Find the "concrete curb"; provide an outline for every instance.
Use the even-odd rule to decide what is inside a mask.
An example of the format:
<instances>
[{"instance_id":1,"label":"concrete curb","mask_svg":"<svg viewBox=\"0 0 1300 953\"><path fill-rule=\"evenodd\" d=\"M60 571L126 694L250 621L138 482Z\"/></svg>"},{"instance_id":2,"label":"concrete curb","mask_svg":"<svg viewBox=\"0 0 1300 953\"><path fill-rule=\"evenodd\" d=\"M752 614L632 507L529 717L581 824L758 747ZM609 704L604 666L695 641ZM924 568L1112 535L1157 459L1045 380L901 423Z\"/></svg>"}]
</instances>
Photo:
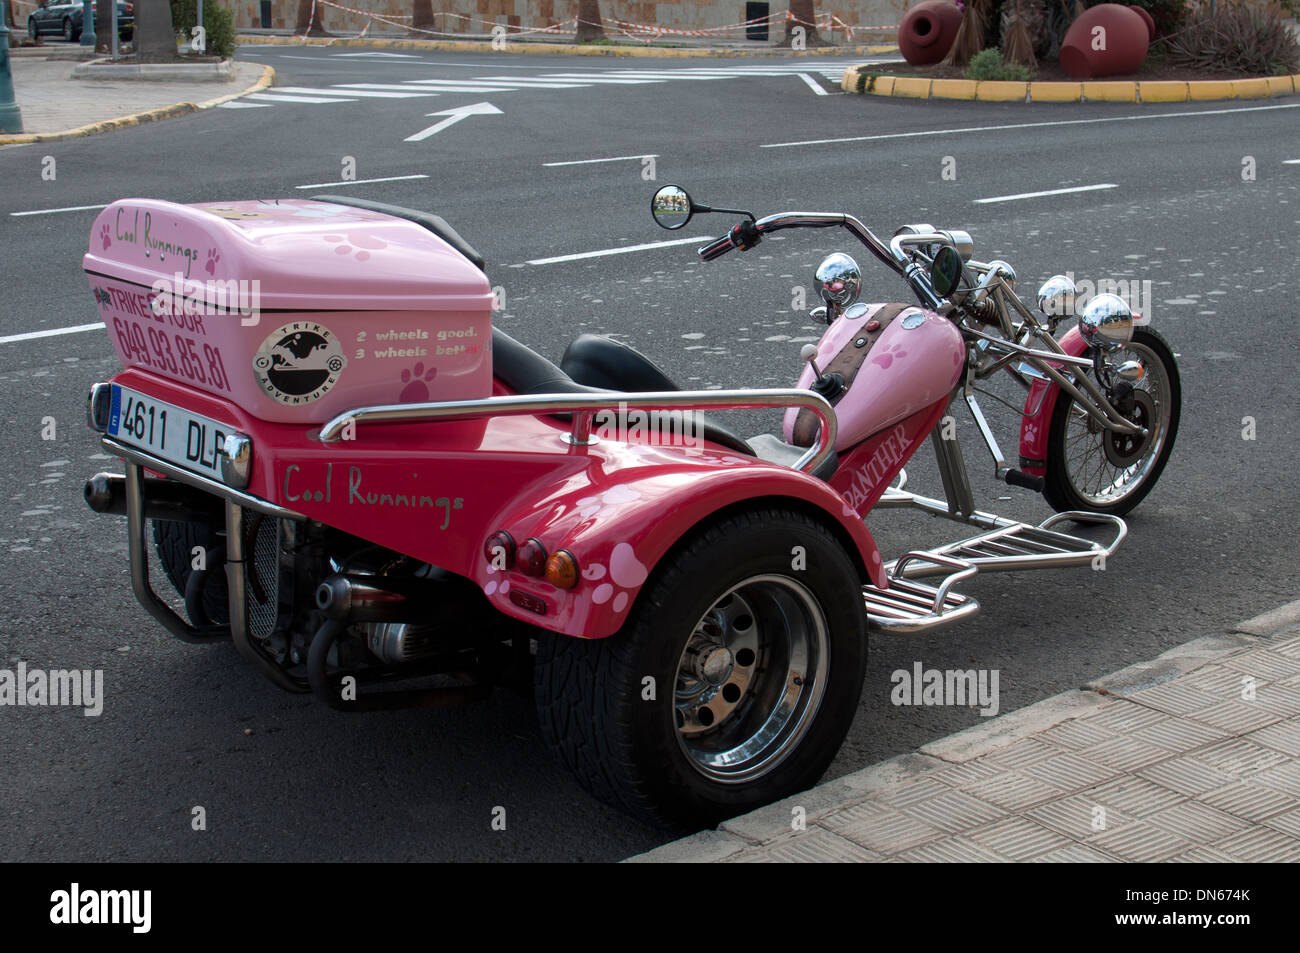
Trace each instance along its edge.
<instances>
[{"instance_id":1,"label":"concrete curb","mask_svg":"<svg viewBox=\"0 0 1300 953\"><path fill-rule=\"evenodd\" d=\"M902 98L1013 102L1104 102L1163 103L1268 98L1291 95L1300 90L1300 74L1236 80L1194 81L1156 81L1008 82L884 75L877 63L847 67L841 81L841 89L847 93Z\"/></svg>"},{"instance_id":2,"label":"concrete curb","mask_svg":"<svg viewBox=\"0 0 1300 953\"><path fill-rule=\"evenodd\" d=\"M917 752L900 755L723 823L717 830L704 831L626 859L625 863L713 863L791 833L796 809L809 824L833 811L841 811L938 770L974 760L1077 717L1099 706L1134 703L1120 701L1123 696L1180 676L1288 630L1300 628L1300 599L1236 625L1233 633L1199 638L1167 651L1153 661L1135 664L1073 691L1067 691L922 746ZM845 844L855 856L847 859L869 859L857 845ZM809 859L826 859L826 846L809 851Z\"/></svg>"},{"instance_id":3,"label":"concrete curb","mask_svg":"<svg viewBox=\"0 0 1300 953\"><path fill-rule=\"evenodd\" d=\"M698 57L742 58L876 55L897 50L897 45L872 45L843 48L828 47L802 51L782 50L745 50L701 48L670 48L575 45L555 43L515 42L507 44L507 50L498 52L586 56L668 58ZM241 45L278 45L471 52L494 52L487 42L452 40L430 40L382 38L310 37L240 34L236 41Z\"/></svg>"},{"instance_id":4,"label":"concrete curb","mask_svg":"<svg viewBox=\"0 0 1300 953\"><path fill-rule=\"evenodd\" d=\"M101 57L80 64L73 69L73 77L80 79L160 81L169 82L220 82L229 80L234 71L234 60L229 59L216 63L182 64L168 63L121 64L112 62L109 58Z\"/></svg>"},{"instance_id":5,"label":"concrete curb","mask_svg":"<svg viewBox=\"0 0 1300 953\"><path fill-rule=\"evenodd\" d=\"M225 102L265 89L273 84L275 77L275 70L269 66L263 66L260 78L253 84L245 89L199 102L183 102L155 108L126 116L100 121L75 128L52 133L47 133L0 135L0 146L53 141L84 137L141 124L160 119L175 117L210 108Z\"/></svg>"}]
</instances>

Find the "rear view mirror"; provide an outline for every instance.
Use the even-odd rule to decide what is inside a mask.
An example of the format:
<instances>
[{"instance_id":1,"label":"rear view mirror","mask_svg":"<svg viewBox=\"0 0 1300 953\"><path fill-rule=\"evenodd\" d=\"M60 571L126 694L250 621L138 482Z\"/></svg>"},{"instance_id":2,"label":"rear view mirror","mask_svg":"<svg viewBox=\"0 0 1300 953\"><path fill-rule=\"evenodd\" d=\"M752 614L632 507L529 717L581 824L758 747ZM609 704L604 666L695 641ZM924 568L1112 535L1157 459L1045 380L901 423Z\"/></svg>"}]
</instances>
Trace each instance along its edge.
<instances>
[{"instance_id":1,"label":"rear view mirror","mask_svg":"<svg viewBox=\"0 0 1300 953\"><path fill-rule=\"evenodd\" d=\"M659 226L669 230L676 230L682 228L690 221L695 208L688 194L678 186L670 185L661 188L653 195L651 207L654 219Z\"/></svg>"},{"instance_id":2,"label":"rear view mirror","mask_svg":"<svg viewBox=\"0 0 1300 953\"><path fill-rule=\"evenodd\" d=\"M932 262L930 275L932 287L941 298L948 298L958 287L961 279L963 268L962 258L957 249L949 245L944 245L937 252Z\"/></svg>"}]
</instances>

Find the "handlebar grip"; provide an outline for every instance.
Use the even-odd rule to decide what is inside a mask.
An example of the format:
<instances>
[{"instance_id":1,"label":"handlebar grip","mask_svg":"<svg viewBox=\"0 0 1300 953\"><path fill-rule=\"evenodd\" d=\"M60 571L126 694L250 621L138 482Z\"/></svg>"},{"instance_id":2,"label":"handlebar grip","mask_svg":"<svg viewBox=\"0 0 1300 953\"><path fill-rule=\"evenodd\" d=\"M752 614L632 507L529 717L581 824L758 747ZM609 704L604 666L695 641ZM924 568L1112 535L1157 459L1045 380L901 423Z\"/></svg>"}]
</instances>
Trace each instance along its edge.
<instances>
[{"instance_id":1,"label":"handlebar grip","mask_svg":"<svg viewBox=\"0 0 1300 953\"><path fill-rule=\"evenodd\" d=\"M707 262L717 258L736 247L731 237L731 233L729 231L726 235L697 250L701 260Z\"/></svg>"}]
</instances>

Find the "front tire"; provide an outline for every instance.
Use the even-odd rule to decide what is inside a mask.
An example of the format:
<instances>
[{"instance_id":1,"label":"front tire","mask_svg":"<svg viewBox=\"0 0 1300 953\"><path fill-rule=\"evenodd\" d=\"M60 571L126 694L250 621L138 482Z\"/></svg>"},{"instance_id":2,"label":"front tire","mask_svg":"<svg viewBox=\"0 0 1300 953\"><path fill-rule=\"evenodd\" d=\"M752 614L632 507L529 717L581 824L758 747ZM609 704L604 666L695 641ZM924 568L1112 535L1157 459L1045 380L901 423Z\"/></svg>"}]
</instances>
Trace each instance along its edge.
<instances>
[{"instance_id":1,"label":"front tire","mask_svg":"<svg viewBox=\"0 0 1300 953\"><path fill-rule=\"evenodd\" d=\"M1044 495L1055 511L1082 510L1119 516L1131 511L1151 491L1163 471L1173 448L1180 420L1181 388L1178 368L1171 348L1159 333L1145 326L1135 329L1132 340L1109 355L1115 365L1134 359L1143 363L1144 375L1135 385L1135 405L1129 417L1147 427L1152 433L1141 446L1097 425L1064 393L1059 394L1049 426Z\"/></svg>"},{"instance_id":2,"label":"front tire","mask_svg":"<svg viewBox=\"0 0 1300 953\"><path fill-rule=\"evenodd\" d=\"M534 677L542 737L593 796L649 821L678 829L700 829L811 787L830 765L856 713L865 674L867 625L858 570L842 546L825 527L805 515L780 508L732 514L707 525L664 558L639 595L620 631L607 639L587 640L549 633L540 640Z\"/></svg>"},{"instance_id":3,"label":"front tire","mask_svg":"<svg viewBox=\"0 0 1300 953\"><path fill-rule=\"evenodd\" d=\"M39 29L34 17L29 17L27 25L27 30L29 38L34 42L38 40L39 36Z\"/></svg>"}]
</instances>

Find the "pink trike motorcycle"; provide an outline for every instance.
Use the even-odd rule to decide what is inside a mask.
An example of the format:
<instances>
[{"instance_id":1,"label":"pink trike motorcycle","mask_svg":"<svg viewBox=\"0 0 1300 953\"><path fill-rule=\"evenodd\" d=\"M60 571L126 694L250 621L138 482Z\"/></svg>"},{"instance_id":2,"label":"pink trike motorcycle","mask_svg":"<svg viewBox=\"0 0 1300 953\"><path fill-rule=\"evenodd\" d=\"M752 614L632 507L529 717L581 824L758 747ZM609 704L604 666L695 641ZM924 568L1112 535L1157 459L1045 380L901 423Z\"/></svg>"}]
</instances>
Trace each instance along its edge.
<instances>
[{"instance_id":1,"label":"pink trike motorcycle","mask_svg":"<svg viewBox=\"0 0 1300 953\"><path fill-rule=\"evenodd\" d=\"M909 224L885 242L849 214L783 213L767 217L699 206L673 185L656 192L651 209L659 224L677 229L698 212L729 211L743 219L698 253L707 261L783 229L841 227L908 282L920 305L858 303L859 268L847 255L830 255L816 271L823 339L804 348L798 385L788 389L683 391L641 353L606 338L579 336L556 365L492 326L493 294L478 254L436 215L347 198L192 205L124 199L98 216L83 264L124 371L89 392L89 420L126 475L96 474L85 487L91 509L127 516L132 587L141 604L172 634L188 642L229 641L276 684L348 711L466 701L504 684L535 692L542 734L592 795L672 826L706 825L812 786L834 757L859 704L869 632L922 633L969 618L979 607L954 584L978 572L1093 564L1113 554L1127 534L1121 517L1152 489L1172 449L1179 420L1179 376L1170 347L1115 295L1094 296L1058 342L1055 325L1074 309L1075 286L1061 275L1042 286L1038 316L1017 297L1009 264L974 260L968 233ZM947 411L964 400L1006 483L1041 492L1056 513L1035 526L978 511ZM911 507L973 526L976 536L885 561L863 520L884 507ZM1026 388L1018 466L1008 465L975 399L979 383L1003 371ZM705 411L784 407L783 432L741 439ZM903 467L928 436L937 454L945 501L907 492ZM1068 523L1104 523L1103 542L1066 532Z\"/></svg>"}]
</instances>

